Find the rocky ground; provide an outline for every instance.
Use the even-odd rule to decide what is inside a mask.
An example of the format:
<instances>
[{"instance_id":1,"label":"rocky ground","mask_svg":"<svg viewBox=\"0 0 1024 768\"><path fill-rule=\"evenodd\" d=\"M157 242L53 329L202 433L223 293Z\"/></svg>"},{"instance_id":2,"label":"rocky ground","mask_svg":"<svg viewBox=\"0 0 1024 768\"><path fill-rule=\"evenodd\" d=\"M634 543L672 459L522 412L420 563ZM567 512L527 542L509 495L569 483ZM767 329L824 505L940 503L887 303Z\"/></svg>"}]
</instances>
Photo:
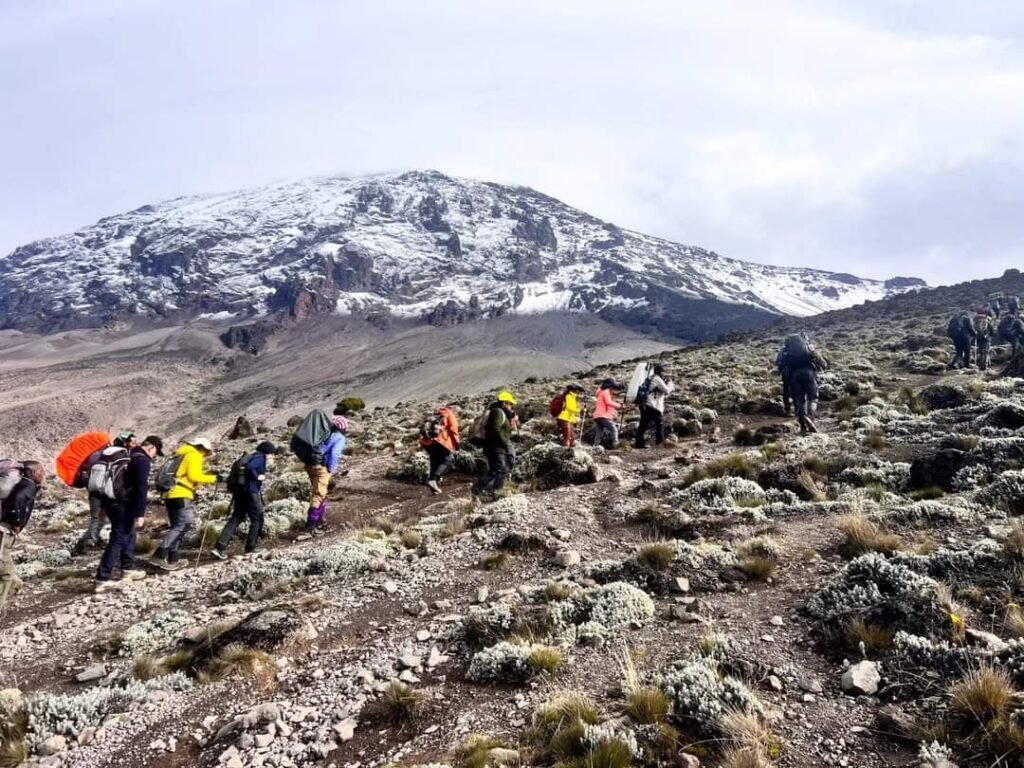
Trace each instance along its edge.
<instances>
[{"instance_id":1,"label":"rocky ground","mask_svg":"<svg viewBox=\"0 0 1024 768\"><path fill-rule=\"evenodd\" d=\"M51 484L17 553L26 588L1 620L0 675L1 765L103 766L532 765L878 766L1018 766L1024 751L1024 725L1016 718L1024 693L1024 608L1024 380L976 370L949 371L944 328L949 309L993 290L1024 291L1014 277L822 317L806 325L833 365L824 376L819 434L801 436L783 412L771 361L784 329L662 355L680 389L672 399L672 439L660 449L610 451L556 448L546 407L556 383L528 380L514 385L523 419L514 484L498 501L475 503L467 490L480 458L465 452L438 498L421 486L426 464L415 452L417 425L434 404L412 403L352 415L352 448L330 498L328 536L310 541L299 535L308 484L284 456L267 484L269 531L262 554L219 562L206 554L228 507L223 493L204 494L187 569L123 583L121 591L93 594L90 581L99 553L72 558L69 549L84 524L85 499ZM255 437L219 443L215 465L224 469ZM628 378L628 363L591 370L583 379L588 389L607 374ZM162 514L155 498L143 549L160 533ZM460 398L468 422L485 400Z\"/></svg>"}]
</instances>

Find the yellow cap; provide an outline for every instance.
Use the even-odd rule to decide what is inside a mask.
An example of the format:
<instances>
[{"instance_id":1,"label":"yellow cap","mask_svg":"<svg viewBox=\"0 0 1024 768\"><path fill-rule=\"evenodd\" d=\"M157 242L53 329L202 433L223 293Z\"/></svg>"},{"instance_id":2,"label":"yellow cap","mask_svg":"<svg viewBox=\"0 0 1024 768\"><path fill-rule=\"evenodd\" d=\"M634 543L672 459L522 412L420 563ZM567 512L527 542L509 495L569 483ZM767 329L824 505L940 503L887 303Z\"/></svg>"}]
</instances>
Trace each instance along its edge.
<instances>
[{"instance_id":1,"label":"yellow cap","mask_svg":"<svg viewBox=\"0 0 1024 768\"><path fill-rule=\"evenodd\" d=\"M516 405L517 401L511 392L506 391L502 391L497 397L498 401L502 402L506 402L512 405Z\"/></svg>"}]
</instances>

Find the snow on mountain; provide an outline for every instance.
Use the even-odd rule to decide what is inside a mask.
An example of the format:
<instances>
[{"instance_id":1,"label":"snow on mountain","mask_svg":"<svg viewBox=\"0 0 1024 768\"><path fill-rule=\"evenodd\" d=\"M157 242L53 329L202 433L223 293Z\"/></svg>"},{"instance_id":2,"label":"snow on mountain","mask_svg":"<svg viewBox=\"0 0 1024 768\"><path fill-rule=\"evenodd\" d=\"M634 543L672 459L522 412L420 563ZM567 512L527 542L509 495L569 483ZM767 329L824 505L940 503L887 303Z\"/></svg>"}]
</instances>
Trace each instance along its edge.
<instances>
[{"instance_id":1,"label":"snow on mountain","mask_svg":"<svg viewBox=\"0 0 1024 768\"><path fill-rule=\"evenodd\" d=\"M218 195L181 198L110 217L75 232L21 246L0 260L0 328L54 329L97 324L134 315L155 318L229 314L244 318L279 312L333 311L424 318L439 325L497 314L561 310L594 312L614 321L647 327L685 339L701 339L725 330L763 324L779 314L804 316L880 298L924 283L911 279L882 282L822 271L752 264L617 227L528 188L452 178L433 171L355 178L319 178Z\"/></svg>"}]
</instances>

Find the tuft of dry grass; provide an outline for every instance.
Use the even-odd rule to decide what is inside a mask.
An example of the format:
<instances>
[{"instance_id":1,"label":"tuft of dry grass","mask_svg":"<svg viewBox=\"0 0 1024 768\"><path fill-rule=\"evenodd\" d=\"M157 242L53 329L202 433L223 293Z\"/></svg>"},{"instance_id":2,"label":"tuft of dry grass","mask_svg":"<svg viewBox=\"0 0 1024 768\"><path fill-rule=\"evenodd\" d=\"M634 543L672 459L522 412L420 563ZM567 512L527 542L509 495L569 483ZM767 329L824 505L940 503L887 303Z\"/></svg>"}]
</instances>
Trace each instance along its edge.
<instances>
[{"instance_id":1,"label":"tuft of dry grass","mask_svg":"<svg viewBox=\"0 0 1024 768\"><path fill-rule=\"evenodd\" d=\"M648 569L655 572L664 572L669 570L676 557L676 549L673 543L669 542L658 541L644 544L639 547L635 556L636 561Z\"/></svg>"},{"instance_id":2,"label":"tuft of dry grass","mask_svg":"<svg viewBox=\"0 0 1024 768\"><path fill-rule=\"evenodd\" d=\"M544 595L546 600L552 602L562 601L570 598L575 594L575 590L572 584L553 582L546 585Z\"/></svg>"},{"instance_id":3,"label":"tuft of dry grass","mask_svg":"<svg viewBox=\"0 0 1024 768\"><path fill-rule=\"evenodd\" d=\"M480 734L471 734L464 743L457 751L457 755L460 768L487 768L490 762L490 752L495 749L508 748L508 743L498 738Z\"/></svg>"},{"instance_id":4,"label":"tuft of dry grass","mask_svg":"<svg viewBox=\"0 0 1024 768\"><path fill-rule=\"evenodd\" d=\"M945 496L945 492L941 487L933 485L911 491L908 495L910 499L916 501L929 500L933 500L941 498Z\"/></svg>"},{"instance_id":5,"label":"tuft of dry grass","mask_svg":"<svg viewBox=\"0 0 1024 768\"><path fill-rule=\"evenodd\" d=\"M1024 609L1019 605L1015 603L1010 603L1007 608L1005 619L1005 627L1007 632L1014 637L1019 638L1024 638Z\"/></svg>"},{"instance_id":6,"label":"tuft of dry grass","mask_svg":"<svg viewBox=\"0 0 1024 768\"><path fill-rule=\"evenodd\" d=\"M386 535L391 535L395 530L394 523L382 517L375 517L370 523L370 527L381 531Z\"/></svg>"},{"instance_id":7,"label":"tuft of dry grass","mask_svg":"<svg viewBox=\"0 0 1024 768\"><path fill-rule=\"evenodd\" d=\"M528 665L535 675L540 673L552 674L558 671L564 665L564 657L560 649L549 646L536 646L531 651L526 661Z\"/></svg>"},{"instance_id":8,"label":"tuft of dry grass","mask_svg":"<svg viewBox=\"0 0 1024 768\"><path fill-rule=\"evenodd\" d=\"M723 752L720 764L721 768L769 768L769 762L764 758L755 750L743 748L730 748Z\"/></svg>"},{"instance_id":9,"label":"tuft of dry grass","mask_svg":"<svg viewBox=\"0 0 1024 768\"><path fill-rule=\"evenodd\" d=\"M1020 518L1014 518L1011 523L1009 531L1003 543L1003 551L1005 556L1010 560L1014 562L1024 562L1024 519Z\"/></svg>"},{"instance_id":10,"label":"tuft of dry grass","mask_svg":"<svg viewBox=\"0 0 1024 768\"><path fill-rule=\"evenodd\" d=\"M28 746L23 738L9 738L0 743L0 768L17 768L22 765L28 760L29 754L29 750Z\"/></svg>"},{"instance_id":11,"label":"tuft of dry grass","mask_svg":"<svg viewBox=\"0 0 1024 768\"><path fill-rule=\"evenodd\" d=\"M670 703L666 694L657 688L648 686L635 688L626 695L625 713L635 723L643 725L663 724L667 719Z\"/></svg>"},{"instance_id":12,"label":"tuft of dry grass","mask_svg":"<svg viewBox=\"0 0 1024 768\"><path fill-rule=\"evenodd\" d=\"M480 564L483 569L489 571L501 570L506 567L511 560L511 556L506 552L496 552L485 555L481 560Z\"/></svg>"},{"instance_id":13,"label":"tuft of dry grass","mask_svg":"<svg viewBox=\"0 0 1024 768\"><path fill-rule=\"evenodd\" d=\"M873 521L862 514L853 514L841 518L838 524L838 528L845 538L839 550L844 556L851 559L867 553L876 552L888 555L894 553L902 548L902 542L899 536L884 531Z\"/></svg>"},{"instance_id":14,"label":"tuft of dry grass","mask_svg":"<svg viewBox=\"0 0 1024 768\"><path fill-rule=\"evenodd\" d=\"M380 718L391 725L398 726L415 723L422 711L426 696L421 692L417 691L407 684L395 681L389 684L378 701L374 705L373 709Z\"/></svg>"},{"instance_id":15,"label":"tuft of dry grass","mask_svg":"<svg viewBox=\"0 0 1024 768\"><path fill-rule=\"evenodd\" d=\"M850 622L847 628L847 640L851 649L858 649L862 643L866 651L880 652L892 648L895 636L895 632L889 628L871 624L867 624L859 617Z\"/></svg>"},{"instance_id":16,"label":"tuft of dry grass","mask_svg":"<svg viewBox=\"0 0 1024 768\"><path fill-rule=\"evenodd\" d=\"M213 680L222 680L231 677L241 677L254 679L265 684L273 682L276 678L276 669L273 658L267 653L238 644L231 644L219 652L203 670Z\"/></svg>"},{"instance_id":17,"label":"tuft of dry grass","mask_svg":"<svg viewBox=\"0 0 1024 768\"><path fill-rule=\"evenodd\" d=\"M751 480L755 480L757 475L757 469L745 453L736 453L710 461L695 467L689 472L683 482L683 487L687 487L702 480L729 476L745 478Z\"/></svg>"},{"instance_id":18,"label":"tuft of dry grass","mask_svg":"<svg viewBox=\"0 0 1024 768\"><path fill-rule=\"evenodd\" d=\"M775 559L759 555L748 555L740 560L738 567L749 579L759 582L766 582L774 577L777 569Z\"/></svg>"},{"instance_id":19,"label":"tuft of dry grass","mask_svg":"<svg viewBox=\"0 0 1024 768\"><path fill-rule=\"evenodd\" d=\"M877 428L869 430L864 439L864 445L868 448L874 451L880 451L888 446L888 440L883 430Z\"/></svg>"},{"instance_id":20,"label":"tuft of dry grass","mask_svg":"<svg viewBox=\"0 0 1024 768\"><path fill-rule=\"evenodd\" d=\"M144 655L133 659L132 676L137 680L144 682L165 675L168 671L162 659L148 655Z\"/></svg>"},{"instance_id":21,"label":"tuft of dry grass","mask_svg":"<svg viewBox=\"0 0 1024 768\"><path fill-rule=\"evenodd\" d=\"M449 538L455 537L465 532L467 525L467 516L461 513L454 513L448 516L445 527L442 532L442 535Z\"/></svg>"},{"instance_id":22,"label":"tuft of dry grass","mask_svg":"<svg viewBox=\"0 0 1024 768\"><path fill-rule=\"evenodd\" d=\"M407 549L418 549L422 541L422 535L419 531L412 529L404 529L400 535L400 541L403 547Z\"/></svg>"},{"instance_id":23,"label":"tuft of dry grass","mask_svg":"<svg viewBox=\"0 0 1024 768\"><path fill-rule=\"evenodd\" d=\"M828 463L817 454L809 453L804 456L803 465L804 469L820 477L828 477Z\"/></svg>"},{"instance_id":24,"label":"tuft of dry grass","mask_svg":"<svg viewBox=\"0 0 1024 768\"><path fill-rule=\"evenodd\" d=\"M721 721L721 730L724 737L733 749L747 751L760 758L776 759L782 755L782 744L779 738L763 723L761 718L755 714L736 709L732 709L725 714Z\"/></svg>"},{"instance_id":25,"label":"tuft of dry grass","mask_svg":"<svg viewBox=\"0 0 1024 768\"><path fill-rule=\"evenodd\" d=\"M1004 722L1007 718L1015 701L1015 691L1009 676L1004 670L983 667L968 673L960 682L953 685L950 690L951 708L954 713L974 722L980 727L987 728L996 722Z\"/></svg>"}]
</instances>

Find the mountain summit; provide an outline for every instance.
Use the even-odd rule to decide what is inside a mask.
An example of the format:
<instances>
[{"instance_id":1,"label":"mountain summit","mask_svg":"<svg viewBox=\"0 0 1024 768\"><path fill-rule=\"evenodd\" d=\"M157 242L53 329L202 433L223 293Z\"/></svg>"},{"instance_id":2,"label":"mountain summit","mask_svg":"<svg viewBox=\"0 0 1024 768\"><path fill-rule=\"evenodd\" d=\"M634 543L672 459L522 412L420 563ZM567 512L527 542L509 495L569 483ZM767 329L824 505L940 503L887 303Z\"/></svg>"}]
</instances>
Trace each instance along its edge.
<instances>
[{"instance_id":1,"label":"mountain summit","mask_svg":"<svg viewBox=\"0 0 1024 768\"><path fill-rule=\"evenodd\" d=\"M760 326L781 314L802 316L849 306L924 285L917 279L874 281L825 271L754 264L619 228L529 188L454 178L429 171L355 178L319 178L217 195L180 198L110 217L72 233L27 244L0 258L0 327L46 331L102 324L135 316L157 320L218 314L244 320L281 312L301 319L312 312L364 313L378 318L414 317L442 326L511 312L588 311L616 323L657 331L684 340L702 340L730 330Z\"/></svg>"}]
</instances>

